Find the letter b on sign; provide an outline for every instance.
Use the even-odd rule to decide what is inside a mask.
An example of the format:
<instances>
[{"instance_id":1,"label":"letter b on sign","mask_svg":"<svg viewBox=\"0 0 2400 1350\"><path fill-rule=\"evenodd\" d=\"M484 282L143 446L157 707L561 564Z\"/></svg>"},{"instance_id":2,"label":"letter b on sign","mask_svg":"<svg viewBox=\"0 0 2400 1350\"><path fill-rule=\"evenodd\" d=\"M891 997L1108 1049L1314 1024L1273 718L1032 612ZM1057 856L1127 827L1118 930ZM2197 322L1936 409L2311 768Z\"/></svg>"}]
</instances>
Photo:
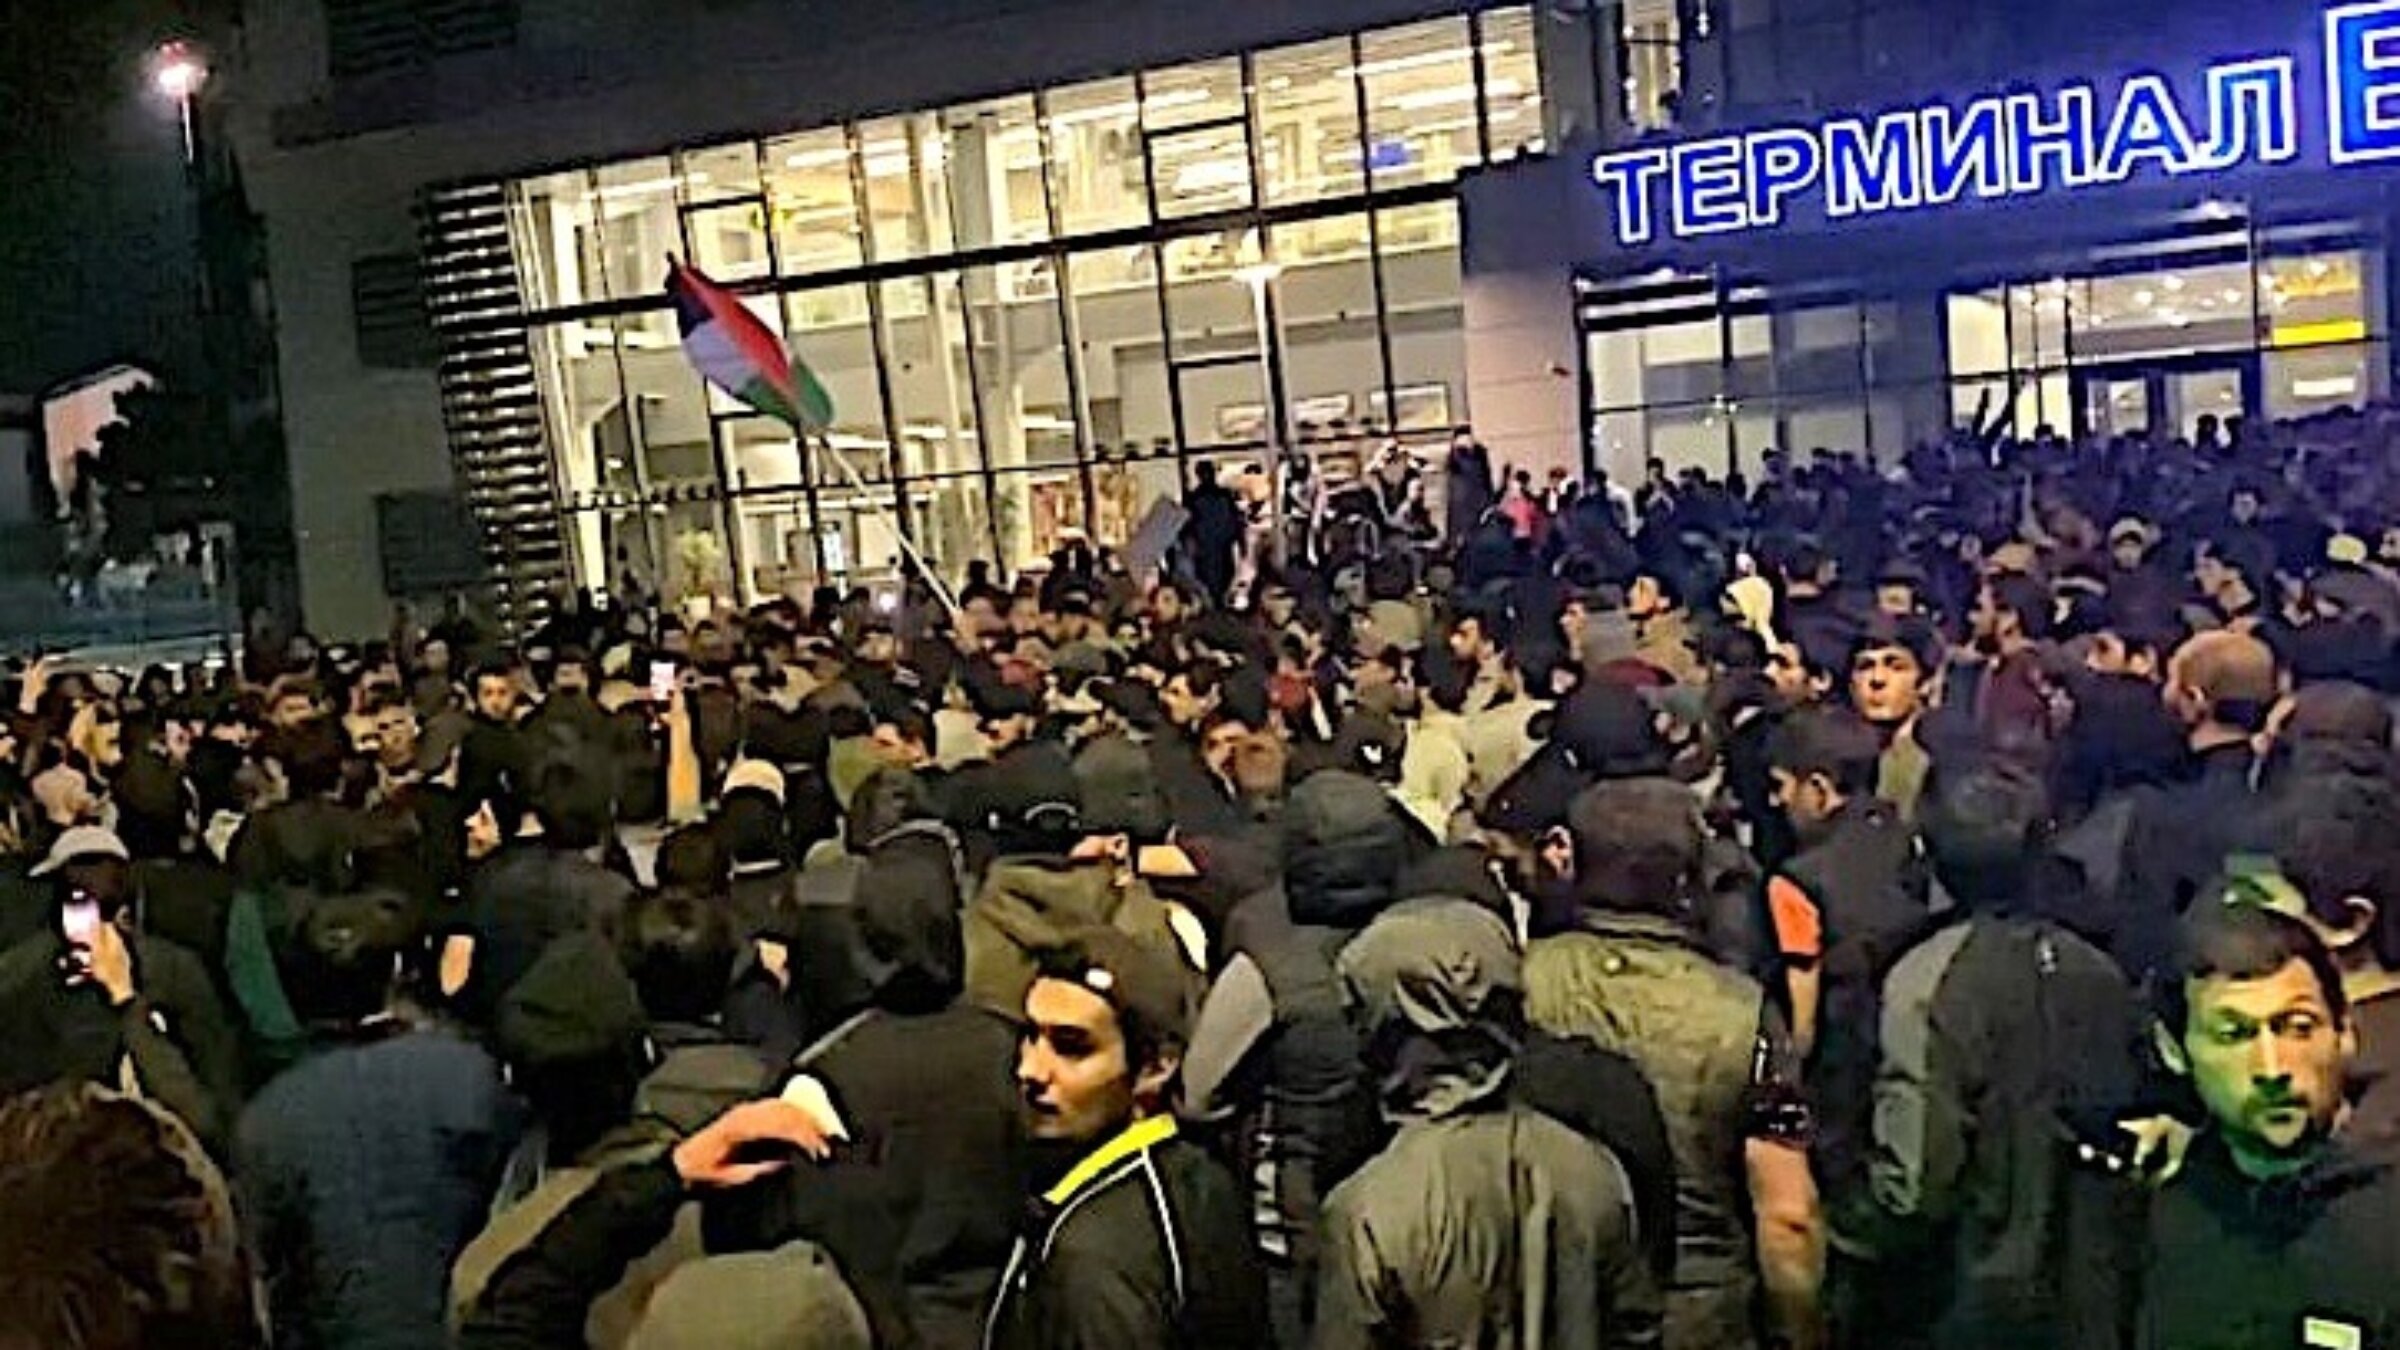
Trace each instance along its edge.
<instances>
[{"instance_id":1,"label":"letter b on sign","mask_svg":"<svg viewBox=\"0 0 2400 1350\"><path fill-rule=\"evenodd\" d=\"M2335 164L2400 160L2400 0L2374 0L2370 3L2336 6L2325 16L2325 59L2331 158Z\"/></svg>"}]
</instances>

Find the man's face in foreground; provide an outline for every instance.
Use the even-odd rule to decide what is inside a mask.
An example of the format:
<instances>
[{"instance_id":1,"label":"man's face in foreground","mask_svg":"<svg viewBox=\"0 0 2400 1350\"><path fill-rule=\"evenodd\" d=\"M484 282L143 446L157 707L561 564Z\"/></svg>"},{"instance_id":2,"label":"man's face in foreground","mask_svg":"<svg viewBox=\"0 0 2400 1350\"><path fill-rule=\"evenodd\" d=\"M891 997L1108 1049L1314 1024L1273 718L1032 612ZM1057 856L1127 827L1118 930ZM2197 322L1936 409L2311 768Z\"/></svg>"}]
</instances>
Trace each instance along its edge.
<instances>
[{"instance_id":1,"label":"man's face in foreground","mask_svg":"<svg viewBox=\"0 0 2400 1350\"><path fill-rule=\"evenodd\" d=\"M1097 994L1063 979L1038 979L1028 992L1016 1071L1029 1132L1035 1139L1093 1143L1123 1128L1135 1116L1136 1084L1119 1021L1112 1006Z\"/></svg>"},{"instance_id":2,"label":"man's face in foreground","mask_svg":"<svg viewBox=\"0 0 2400 1350\"><path fill-rule=\"evenodd\" d=\"M2195 1089L2237 1156L2269 1163L2303 1163L2332 1132L2342 1109L2345 1071L2355 1041L2352 1033L2338 1022L2313 970L2296 958L2270 976L2250 980L2216 976L2187 981L2188 1018L2179 1042Z\"/></svg>"}]
</instances>

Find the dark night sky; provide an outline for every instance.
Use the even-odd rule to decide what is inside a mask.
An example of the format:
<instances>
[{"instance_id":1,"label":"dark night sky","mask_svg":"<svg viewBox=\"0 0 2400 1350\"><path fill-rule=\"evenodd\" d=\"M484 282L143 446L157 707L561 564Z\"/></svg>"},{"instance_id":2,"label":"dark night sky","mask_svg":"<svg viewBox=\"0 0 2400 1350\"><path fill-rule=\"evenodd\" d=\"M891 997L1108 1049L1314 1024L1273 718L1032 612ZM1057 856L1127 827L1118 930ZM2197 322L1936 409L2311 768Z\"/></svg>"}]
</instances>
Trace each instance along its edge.
<instances>
[{"instance_id":1,"label":"dark night sky","mask_svg":"<svg viewBox=\"0 0 2400 1350\"><path fill-rule=\"evenodd\" d=\"M30 394L103 364L128 360L173 374L191 369L191 231L174 109L147 88L144 54L158 39L191 29L192 5L174 0L0 0L0 302L0 394Z\"/></svg>"}]
</instances>

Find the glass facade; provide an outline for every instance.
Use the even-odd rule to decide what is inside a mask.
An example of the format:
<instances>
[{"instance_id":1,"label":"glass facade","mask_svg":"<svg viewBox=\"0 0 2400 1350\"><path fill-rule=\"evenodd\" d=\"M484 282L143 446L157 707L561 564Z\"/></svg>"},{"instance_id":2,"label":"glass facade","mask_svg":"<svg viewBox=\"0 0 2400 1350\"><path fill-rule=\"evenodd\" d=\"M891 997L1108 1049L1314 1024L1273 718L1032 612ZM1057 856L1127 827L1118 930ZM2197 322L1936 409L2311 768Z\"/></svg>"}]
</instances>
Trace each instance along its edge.
<instances>
[{"instance_id":1,"label":"glass facade","mask_svg":"<svg viewBox=\"0 0 2400 1350\"><path fill-rule=\"evenodd\" d=\"M2252 234L2236 225L2188 236L2171 247L2111 249L2084 268L1919 293L1835 278L1792 294L1693 273L1580 283L1593 455L1613 475L1639 475L1650 458L1679 469L1756 474L1766 450L1862 449L1887 462L1958 425L2000 425L2027 437L2044 427L2075 435L2192 435L2202 415L2293 418L2388 396L2389 334L2381 242L2338 224Z\"/></svg>"},{"instance_id":2,"label":"glass facade","mask_svg":"<svg viewBox=\"0 0 2400 1350\"><path fill-rule=\"evenodd\" d=\"M1534 11L1513 5L986 100L525 179L512 186L513 243L528 297L538 380L579 580L748 602L826 582L854 584L893 572L900 528L952 575L977 556L1014 568L1042 559L1071 527L1120 544L1157 500L1176 495L1194 457L1255 462L1274 444L1310 444L1335 476L1381 434L1437 438L1466 413L1458 216L1450 184L1461 171L1544 148L1545 107ZM810 446L701 383L683 358L662 289L669 254L733 285L825 382L838 411L829 435Z\"/></svg>"}]
</instances>

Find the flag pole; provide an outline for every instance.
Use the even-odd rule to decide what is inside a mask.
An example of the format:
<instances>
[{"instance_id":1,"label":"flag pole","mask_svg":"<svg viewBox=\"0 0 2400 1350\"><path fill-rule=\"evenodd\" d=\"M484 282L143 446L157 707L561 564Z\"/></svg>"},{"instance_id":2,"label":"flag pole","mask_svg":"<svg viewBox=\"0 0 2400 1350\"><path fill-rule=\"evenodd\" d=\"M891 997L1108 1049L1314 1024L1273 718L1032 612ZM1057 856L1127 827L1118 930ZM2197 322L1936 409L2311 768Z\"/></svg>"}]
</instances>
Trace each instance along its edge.
<instances>
[{"instance_id":1,"label":"flag pole","mask_svg":"<svg viewBox=\"0 0 2400 1350\"><path fill-rule=\"evenodd\" d=\"M955 622L960 617L961 606L935 568L931 566L912 540L906 522L894 512L894 534L907 558L911 561ZM850 486L864 498L872 499L873 493L846 456L838 452L832 444L829 435L820 432L815 435L815 443L822 457L835 463ZM867 509L892 512L892 506L871 506Z\"/></svg>"}]
</instances>

